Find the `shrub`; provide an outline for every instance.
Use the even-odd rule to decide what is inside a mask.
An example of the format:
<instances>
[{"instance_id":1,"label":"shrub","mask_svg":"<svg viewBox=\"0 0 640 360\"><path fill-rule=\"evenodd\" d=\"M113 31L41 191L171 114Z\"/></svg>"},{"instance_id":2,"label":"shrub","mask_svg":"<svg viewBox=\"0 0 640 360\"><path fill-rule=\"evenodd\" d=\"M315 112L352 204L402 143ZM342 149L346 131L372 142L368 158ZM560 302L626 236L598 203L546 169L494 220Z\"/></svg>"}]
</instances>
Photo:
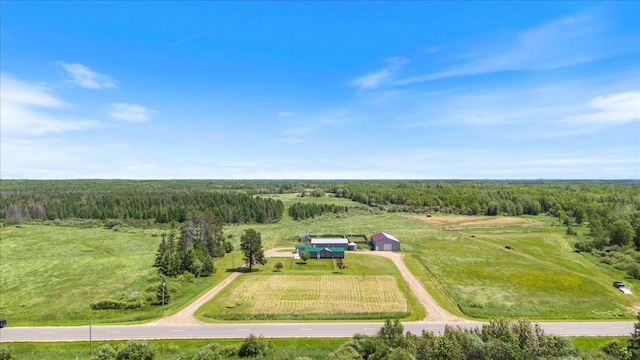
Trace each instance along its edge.
<instances>
[{"instance_id":1,"label":"shrub","mask_svg":"<svg viewBox=\"0 0 640 360\"><path fill-rule=\"evenodd\" d=\"M620 342L616 340L612 340L602 345L600 348L601 351L615 359L620 359L622 360L631 359L631 355L625 346L623 346Z\"/></svg>"},{"instance_id":2,"label":"shrub","mask_svg":"<svg viewBox=\"0 0 640 360\"><path fill-rule=\"evenodd\" d=\"M363 358L352 346L348 345L342 345L333 353L329 354L328 358L335 360L362 360Z\"/></svg>"},{"instance_id":3,"label":"shrub","mask_svg":"<svg viewBox=\"0 0 640 360\"><path fill-rule=\"evenodd\" d=\"M180 349L178 345L170 345L166 350L167 353L174 354L178 354L180 351Z\"/></svg>"},{"instance_id":4,"label":"shrub","mask_svg":"<svg viewBox=\"0 0 640 360\"><path fill-rule=\"evenodd\" d=\"M192 283L195 279L196 276L193 274L189 272L185 272L184 275L184 281L189 282L187 283Z\"/></svg>"},{"instance_id":5,"label":"shrub","mask_svg":"<svg viewBox=\"0 0 640 360\"><path fill-rule=\"evenodd\" d=\"M222 354L223 350L223 347L215 343L211 343L201 348L194 356L191 360L220 360L224 359Z\"/></svg>"},{"instance_id":6,"label":"shrub","mask_svg":"<svg viewBox=\"0 0 640 360\"><path fill-rule=\"evenodd\" d=\"M265 340L262 336L255 336L252 334L244 340L238 352L238 356L243 357L260 357L265 356L270 354L273 348L273 345Z\"/></svg>"},{"instance_id":7,"label":"shrub","mask_svg":"<svg viewBox=\"0 0 640 360\"><path fill-rule=\"evenodd\" d=\"M103 299L96 302L90 304L91 310L117 310L136 309L144 306L144 297L131 301L125 301L109 299Z\"/></svg>"},{"instance_id":8,"label":"shrub","mask_svg":"<svg viewBox=\"0 0 640 360\"><path fill-rule=\"evenodd\" d=\"M279 272L283 269L283 265L282 262L277 262L274 266L274 271Z\"/></svg>"},{"instance_id":9,"label":"shrub","mask_svg":"<svg viewBox=\"0 0 640 360\"><path fill-rule=\"evenodd\" d=\"M117 353L115 349L114 349L108 344L104 344L96 349L94 357L97 360L111 360L115 359Z\"/></svg>"},{"instance_id":10,"label":"shrub","mask_svg":"<svg viewBox=\"0 0 640 360\"><path fill-rule=\"evenodd\" d=\"M154 349L145 342L147 341L134 340L130 340L120 349L118 351L116 356L116 360L152 360L154 355Z\"/></svg>"},{"instance_id":11,"label":"shrub","mask_svg":"<svg viewBox=\"0 0 640 360\"><path fill-rule=\"evenodd\" d=\"M634 278L635 279L640 280L640 265L636 264L630 264L627 270L628 274Z\"/></svg>"},{"instance_id":12,"label":"shrub","mask_svg":"<svg viewBox=\"0 0 640 360\"><path fill-rule=\"evenodd\" d=\"M9 348L5 347L0 347L0 360L11 360L12 358L12 356Z\"/></svg>"}]
</instances>

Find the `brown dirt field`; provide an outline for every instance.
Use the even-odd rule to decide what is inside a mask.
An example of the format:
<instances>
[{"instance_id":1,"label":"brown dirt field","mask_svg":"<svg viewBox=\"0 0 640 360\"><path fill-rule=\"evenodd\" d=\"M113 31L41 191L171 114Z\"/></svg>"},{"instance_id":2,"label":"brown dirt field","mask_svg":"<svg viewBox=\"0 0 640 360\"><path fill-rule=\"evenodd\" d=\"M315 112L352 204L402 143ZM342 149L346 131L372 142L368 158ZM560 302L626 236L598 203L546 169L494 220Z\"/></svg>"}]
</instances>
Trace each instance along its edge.
<instances>
[{"instance_id":1,"label":"brown dirt field","mask_svg":"<svg viewBox=\"0 0 640 360\"><path fill-rule=\"evenodd\" d=\"M463 228L486 227L515 226L540 225L543 223L537 220L515 217L499 216L495 217L491 216L476 216L454 215L438 215L433 217L421 216L408 216L409 219L420 221L433 226L441 228Z\"/></svg>"}]
</instances>

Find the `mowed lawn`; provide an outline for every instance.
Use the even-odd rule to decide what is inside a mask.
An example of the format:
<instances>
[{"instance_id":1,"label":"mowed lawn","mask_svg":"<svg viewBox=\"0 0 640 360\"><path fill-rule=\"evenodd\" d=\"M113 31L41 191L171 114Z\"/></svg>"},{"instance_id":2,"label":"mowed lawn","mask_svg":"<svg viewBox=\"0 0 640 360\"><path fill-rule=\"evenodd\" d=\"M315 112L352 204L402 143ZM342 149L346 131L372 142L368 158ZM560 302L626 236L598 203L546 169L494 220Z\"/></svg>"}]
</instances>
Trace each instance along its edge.
<instances>
[{"instance_id":1,"label":"mowed lawn","mask_svg":"<svg viewBox=\"0 0 640 360\"><path fill-rule=\"evenodd\" d=\"M114 231L99 225L93 227L32 225L27 224L19 226L4 226L0 234L0 317L6 318L11 325L46 325L87 324L90 318L94 322L126 322L148 319L161 316L161 306L150 305L134 310L90 310L90 303L103 299L117 299L123 294L154 292L153 285L160 282L156 268L152 267L160 236L153 236L163 231L156 229L147 230L125 227ZM166 306L165 311L170 312L212 285L216 278L197 279L179 284L181 296ZM219 270L215 276L226 276L225 270Z\"/></svg>"}]
</instances>

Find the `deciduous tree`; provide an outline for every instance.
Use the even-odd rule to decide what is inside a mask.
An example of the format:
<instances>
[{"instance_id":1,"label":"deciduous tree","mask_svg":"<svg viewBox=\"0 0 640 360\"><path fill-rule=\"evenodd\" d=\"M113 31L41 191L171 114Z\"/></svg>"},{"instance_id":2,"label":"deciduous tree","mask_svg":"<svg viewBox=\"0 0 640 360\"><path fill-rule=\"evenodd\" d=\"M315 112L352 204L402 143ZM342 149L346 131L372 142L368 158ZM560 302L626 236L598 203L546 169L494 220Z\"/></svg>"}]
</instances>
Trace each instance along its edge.
<instances>
[{"instance_id":1,"label":"deciduous tree","mask_svg":"<svg viewBox=\"0 0 640 360\"><path fill-rule=\"evenodd\" d=\"M301 251L299 255L300 255L300 259L305 263L310 257L310 253L306 251Z\"/></svg>"}]
</instances>

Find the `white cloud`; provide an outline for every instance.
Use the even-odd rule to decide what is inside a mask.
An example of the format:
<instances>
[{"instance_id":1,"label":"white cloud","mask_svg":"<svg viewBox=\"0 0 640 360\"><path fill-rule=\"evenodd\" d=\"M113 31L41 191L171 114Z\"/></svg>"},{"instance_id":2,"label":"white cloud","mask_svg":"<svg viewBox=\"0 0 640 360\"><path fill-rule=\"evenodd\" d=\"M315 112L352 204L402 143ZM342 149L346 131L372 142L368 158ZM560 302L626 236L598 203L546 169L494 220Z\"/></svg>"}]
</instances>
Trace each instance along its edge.
<instances>
[{"instance_id":1,"label":"white cloud","mask_svg":"<svg viewBox=\"0 0 640 360\"><path fill-rule=\"evenodd\" d=\"M109 75L98 73L81 64L75 63L68 64L70 63L59 62L58 64L65 69L72 83L78 86L91 89L114 88L116 87L116 81L112 79Z\"/></svg>"},{"instance_id":2,"label":"white cloud","mask_svg":"<svg viewBox=\"0 0 640 360\"><path fill-rule=\"evenodd\" d=\"M149 109L143 106L138 105L134 104L122 103L111 103L110 106L110 110L109 114L112 119L121 121L138 122L144 122L150 120L152 114L156 112L155 110Z\"/></svg>"},{"instance_id":3,"label":"white cloud","mask_svg":"<svg viewBox=\"0 0 640 360\"><path fill-rule=\"evenodd\" d=\"M408 63L407 59L400 57L386 58L388 65L379 71L362 76L352 80L351 85L361 89L372 89L384 84L390 82L401 67Z\"/></svg>"},{"instance_id":4,"label":"white cloud","mask_svg":"<svg viewBox=\"0 0 640 360\"><path fill-rule=\"evenodd\" d=\"M452 77L465 76L504 71L523 70L549 70L589 62L619 51L619 44L613 39L603 40L603 27L595 21L590 12L578 15L561 18L520 33L505 49L496 49L494 44L483 42L470 51L472 60L455 65L441 71L399 80L396 84L403 85Z\"/></svg>"},{"instance_id":5,"label":"white cloud","mask_svg":"<svg viewBox=\"0 0 640 360\"><path fill-rule=\"evenodd\" d=\"M291 117L295 116L295 113L290 111L281 111L276 114L280 117Z\"/></svg>"},{"instance_id":6,"label":"white cloud","mask_svg":"<svg viewBox=\"0 0 640 360\"><path fill-rule=\"evenodd\" d=\"M44 85L25 82L4 74L0 74L0 115L2 119L1 126L3 138L9 135L40 135L48 133L58 133L71 130L80 130L99 126L98 122L91 120L75 119L58 114L54 112L71 106L51 93L51 90Z\"/></svg>"},{"instance_id":7,"label":"white cloud","mask_svg":"<svg viewBox=\"0 0 640 360\"><path fill-rule=\"evenodd\" d=\"M571 116L567 120L571 122L588 123L617 124L640 120L640 91L629 91L597 97L591 100L588 105L593 110L588 113Z\"/></svg>"}]
</instances>

